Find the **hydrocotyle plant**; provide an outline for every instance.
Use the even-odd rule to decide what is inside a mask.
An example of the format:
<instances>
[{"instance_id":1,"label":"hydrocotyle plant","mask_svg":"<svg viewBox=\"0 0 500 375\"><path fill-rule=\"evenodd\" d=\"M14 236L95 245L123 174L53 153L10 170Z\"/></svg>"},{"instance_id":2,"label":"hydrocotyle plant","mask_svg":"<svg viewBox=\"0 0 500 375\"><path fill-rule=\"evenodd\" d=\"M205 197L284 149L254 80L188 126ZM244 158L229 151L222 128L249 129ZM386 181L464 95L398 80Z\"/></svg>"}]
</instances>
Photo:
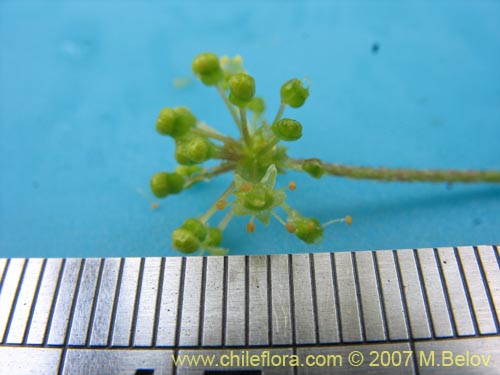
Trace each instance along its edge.
<instances>
[{"instance_id":1,"label":"hydrocotyle plant","mask_svg":"<svg viewBox=\"0 0 500 375\"><path fill-rule=\"evenodd\" d=\"M189 218L172 233L172 247L180 252L189 254L201 250L200 254L222 255L228 252L222 246L223 232L234 216L248 216L246 231L255 232L255 219L266 225L274 218L282 224L285 230L308 244L318 244L322 240L324 228L336 222L352 223L352 218L348 216L323 223L313 217L305 216L286 203L286 190L295 190L295 183L291 182L285 187L276 187L277 176L291 170L304 172L315 178L330 176L387 181L449 183L500 182L500 171L423 170L362 167L328 163L317 158L299 159L289 157L285 143L298 141L301 137L303 128L300 122L283 116L287 107L299 108L307 101L309 94L309 82L305 79L293 78L283 84L280 91L281 104L272 122L267 122L263 117L265 103L262 98L255 96L256 87L254 78L245 71L241 57L229 58L206 52L200 54L193 60L192 69L197 78L204 84L215 88L225 104L240 134L239 140L227 136L197 119L187 107L162 108L156 123L156 130L162 135L171 137L175 143L175 158L179 165L173 172L161 171L152 176L149 184L155 197L161 198L180 193L196 184L228 172L233 172L233 180L226 189L203 214L195 218ZM226 214L216 226L209 223L215 212L225 210ZM210 160L220 160L219 165L204 168L202 164Z\"/></svg>"}]
</instances>

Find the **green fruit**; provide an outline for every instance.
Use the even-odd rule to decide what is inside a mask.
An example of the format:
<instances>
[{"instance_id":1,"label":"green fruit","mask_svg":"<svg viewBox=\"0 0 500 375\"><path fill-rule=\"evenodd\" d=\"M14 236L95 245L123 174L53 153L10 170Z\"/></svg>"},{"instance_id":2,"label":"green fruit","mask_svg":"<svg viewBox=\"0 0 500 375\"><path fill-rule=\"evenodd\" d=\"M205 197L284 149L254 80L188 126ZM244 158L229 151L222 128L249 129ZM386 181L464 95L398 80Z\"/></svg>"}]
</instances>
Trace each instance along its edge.
<instances>
[{"instance_id":1,"label":"green fruit","mask_svg":"<svg viewBox=\"0 0 500 375\"><path fill-rule=\"evenodd\" d=\"M209 74L219 69L220 69L220 65L219 60L216 54L208 52L203 52L205 53L201 53L195 57L192 63L192 67L194 74L199 75Z\"/></svg>"},{"instance_id":2,"label":"green fruit","mask_svg":"<svg viewBox=\"0 0 500 375\"><path fill-rule=\"evenodd\" d=\"M187 136L180 139L176 140L176 144L175 157L178 163L185 166L202 163L212 158L215 154L215 149L213 144L208 139L197 136Z\"/></svg>"},{"instance_id":3,"label":"green fruit","mask_svg":"<svg viewBox=\"0 0 500 375\"><path fill-rule=\"evenodd\" d=\"M205 225L200 221L198 219L192 218L188 218L181 227L192 232L196 237L199 241L202 241L206 238L207 232Z\"/></svg>"},{"instance_id":4,"label":"green fruit","mask_svg":"<svg viewBox=\"0 0 500 375\"><path fill-rule=\"evenodd\" d=\"M284 118L272 124L272 130L275 136L281 140L286 141L294 141L300 139L302 136L302 125L297 121L292 119Z\"/></svg>"},{"instance_id":5,"label":"green fruit","mask_svg":"<svg viewBox=\"0 0 500 375\"><path fill-rule=\"evenodd\" d=\"M207 236L204 244L207 246L213 247L218 246L221 244L223 237L222 232L219 228L215 227L208 227L207 230Z\"/></svg>"},{"instance_id":6,"label":"green fruit","mask_svg":"<svg viewBox=\"0 0 500 375\"><path fill-rule=\"evenodd\" d=\"M184 188L185 180L183 176L179 174L174 172L175 173L169 173L168 176L168 182L170 186L170 193L172 194L176 194L180 193L183 189Z\"/></svg>"},{"instance_id":7,"label":"green fruit","mask_svg":"<svg viewBox=\"0 0 500 375\"><path fill-rule=\"evenodd\" d=\"M195 164L197 164L196 163L192 161L189 155L189 142L185 140L180 140L176 142L175 157L176 161L180 164L185 166L189 166Z\"/></svg>"},{"instance_id":8,"label":"green fruit","mask_svg":"<svg viewBox=\"0 0 500 375\"><path fill-rule=\"evenodd\" d=\"M190 128L195 126L197 121L196 117L193 114L187 107L175 107L175 112L177 116L177 122L178 126L185 128Z\"/></svg>"},{"instance_id":9,"label":"green fruit","mask_svg":"<svg viewBox=\"0 0 500 375\"><path fill-rule=\"evenodd\" d=\"M176 173L159 172L152 176L150 182L150 186L153 193L156 197L161 198L168 196L170 194L176 194L182 191L184 186L184 177Z\"/></svg>"},{"instance_id":10,"label":"green fruit","mask_svg":"<svg viewBox=\"0 0 500 375\"><path fill-rule=\"evenodd\" d=\"M175 172L182 176L187 177L188 177L201 171L202 171L202 168L199 166L195 165L191 166L179 165L180 166L176 167Z\"/></svg>"},{"instance_id":11,"label":"green fruit","mask_svg":"<svg viewBox=\"0 0 500 375\"><path fill-rule=\"evenodd\" d=\"M166 135L170 135L174 132L176 120L177 120L177 116L173 108L165 108L161 110L156 123L156 130L161 134Z\"/></svg>"},{"instance_id":12,"label":"green fruit","mask_svg":"<svg viewBox=\"0 0 500 375\"><path fill-rule=\"evenodd\" d=\"M297 237L308 244L317 243L321 241L323 233L323 229L321 225L317 219L313 218L305 218L298 220L295 224L296 229L295 233Z\"/></svg>"},{"instance_id":13,"label":"green fruit","mask_svg":"<svg viewBox=\"0 0 500 375\"><path fill-rule=\"evenodd\" d=\"M220 65L219 59L215 54L206 52L200 54L193 59L192 67L194 74L206 85L215 85L221 81L222 81L224 77L224 73Z\"/></svg>"},{"instance_id":14,"label":"green fruit","mask_svg":"<svg viewBox=\"0 0 500 375\"><path fill-rule=\"evenodd\" d=\"M319 178L323 176L324 172L325 174L324 168L320 160L318 159L308 159L303 162L302 169L306 172L311 176L315 178Z\"/></svg>"},{"instance_id":15,"label":"green fruit","mask_svg":"<svg viewBox=\"0 0 500 375\"><path fill-rule=\"evenodd\" d=\"M195 236L193 232L187 229L181 227L175 230L172 235L172 247L177 250L183 253L189 254L194 252L198 250L200 246L200 240Z\"/></svg>"},{"instance_id":16,"label":"green fruit","mask_svg":"<svg viewBox=\"0 0 500 375\"><path fill-rule=\"evenodd\" d=\"M195 163L201 163L206 161L210 159L213 155L213 146L206 138L197 137L188 142L187 155L190 160Z\"/></svg>"},{"instance_id":17,"label":"green fruit","mask_svg":"<svg viewBox=\"0 0 500 375\"><path fill-rule=\"evenodd\" d=\"M196 125L196 119L189 109L185 107L178 107L173 109L171 108L165 108L161 110L156 124L156 128L159 133L164 135L168 135L174 138L180 137L188 133L190 129Z\"/></svg>"},{"instance_id":18,"label":"green fruit","mask_svg":"<svg viewBox=\"0 0 500 375\"><path fill-rule=\"evenodd\" d=\"M309 96L309 89L304 86L302 81L298 79L291 79L282 86L280 91L281 99L282 103L286 104L294 108L301 107Z\"/></svg>"},{"instance_id":19,"label":"green fruit","mask_svg":"<svg viewBox=\"0 0 500 375\"><path fill-rule=\"evenodd\" d=\"M250 102L253 97L255 93L255 82L253 78L249 75L244 73L239 73L234 75L230 78L229 85L230 92L229 97L229 101L233 104L239 107L244 107Z\"/></svg>"},{"instance_id":20,"label":"green fruit","mask_svg":"<svg viewBox=\"0 0 500 375\"><path fill-rule=\"evenodd\" d=\"M248 104L248 109L249 109L253 112L258 115L262 114L265 110L265 103L263 99L259 97L254 97Z\"/></svg>"}]
</instances>

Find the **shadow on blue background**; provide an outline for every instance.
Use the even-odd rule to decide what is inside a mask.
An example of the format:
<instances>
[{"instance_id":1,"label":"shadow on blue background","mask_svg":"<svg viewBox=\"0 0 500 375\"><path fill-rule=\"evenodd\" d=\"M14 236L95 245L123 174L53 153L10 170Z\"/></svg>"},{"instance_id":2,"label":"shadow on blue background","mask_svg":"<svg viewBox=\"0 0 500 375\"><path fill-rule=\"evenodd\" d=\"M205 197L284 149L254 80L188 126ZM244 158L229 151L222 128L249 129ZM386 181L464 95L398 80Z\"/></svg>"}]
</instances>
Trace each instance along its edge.
<instances>
[{"instance_id":1,"label":"shadow on blue background","mask_svg":"<svg viewBox=\"0 0 500 375\"><path fill-rule=\"evenodd\" d=\"M246 68L257 78L257 92L268 99L268 118L275 116L281 83L293 77L310 77L312 84L310 99L303 108L285 112L304 123L304 138L289 148L291 156L320 158L343 163L416 168L500 169L500 3L492 1L390 2L183 2L166 4L154 2L55 2L1 1L0 14L0 256L135 256L172 255L170 233L187 217L203 213L229 182L229 175L166 200L154 212L149 208L153 199L148 186L153 172L174 169L173 142L154 133L154 124L159 110L164 106L189 105L198 117L226 133L237 134L217 94L198 82L181 89L173 87L174 78L191 77L190 64L195 54L207 50L229 55L243 54ZM307 215L315 215L322 221L351 214L355 225L330 227L321 246L307 246L286 233L278 223L258 228L252 236L244 231L245 219L237 219L228 227L224 244L235 254L398 248L500 243L500 187L362 182L335 178L313 179L294 172L280 179L282 187L292 178L299 188L290 195L290 203Z\"/></svg>"}]
</instances>

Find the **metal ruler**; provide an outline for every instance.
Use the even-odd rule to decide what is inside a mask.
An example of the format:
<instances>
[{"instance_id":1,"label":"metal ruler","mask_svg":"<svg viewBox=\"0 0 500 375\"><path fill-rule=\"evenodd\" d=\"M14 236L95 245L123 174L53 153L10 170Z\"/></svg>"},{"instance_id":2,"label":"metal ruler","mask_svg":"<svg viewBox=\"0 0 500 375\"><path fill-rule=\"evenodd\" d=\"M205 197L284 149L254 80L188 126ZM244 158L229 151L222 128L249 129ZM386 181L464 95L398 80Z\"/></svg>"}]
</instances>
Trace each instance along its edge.
<instances>
[{"instance_id":1,"label":"metal ruler","mask_svg":"<svg viewBox=\"0 0 500 375\"><path fill-rule=\"evenodd\" d=\"M355 373L408 374L459 373L500 374L500 259L497 245L473 247L256 256L146 258L30 259L0 259L0 374L98 374L102 375L217 374L332 374ZM213 359L212 363L174 365L174 360L196 358L200 354ZM356 352L359 364L352 361L352 352ZM260 358L259 362L249 362L251 355ZM298 360L291 363L283 358Z\"/></svg>"}]
</instances>

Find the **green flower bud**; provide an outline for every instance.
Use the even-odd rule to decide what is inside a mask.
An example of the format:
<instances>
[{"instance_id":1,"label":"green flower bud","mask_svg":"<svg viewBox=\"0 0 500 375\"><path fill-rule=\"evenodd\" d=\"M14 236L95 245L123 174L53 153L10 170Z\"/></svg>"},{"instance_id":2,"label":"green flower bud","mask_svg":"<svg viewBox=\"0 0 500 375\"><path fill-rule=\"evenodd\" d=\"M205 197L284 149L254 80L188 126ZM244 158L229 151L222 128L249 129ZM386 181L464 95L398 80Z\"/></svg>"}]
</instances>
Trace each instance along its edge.
<instances>
[{"instance_id":1,"label":"green flower bud","mask_svg":"<svg viewBox=\"0 0 500 375\"><path fill-rule=\"evenodd\" d=\"M284 118L272 124L272 130L275 136L281 140L288 141L294 141L300 139L302 136L302 125L297 121L292 119Z\"/></svg>"},{"instance_id":2,"label":"green flower bud","mask_svg":"<svg viewBox=\"0 0 500 375\"><path fill-rule=\"evenodd\" d=\"M294 223L296 229L295 233L297 237L308 244L318 243L321 241L323 233L323 229L321 225L317 219L313 218L302 218L304 219L298 220Z\"/></svg>"},{"instance_id":3,"label":"green flower bud","mask_svg":"<svg viewBox=\"0 0 500 375\"><path fill-rule=\"evenodd\" d=\"M324 168L320 160L318 159L309 159L305 160L301 168L311 176L315 178L319 178L323 176L324 172L325 174Z\"/></svg>"},{"instance_id":4,"label":"green flower bud","mask_svg":"<svg viewBox=\"0 0 500 375\"><path fill-rule=\"evenodd\" d=\"M175 173L169 173L167 177L167 180L170 186L170 193L173 194L177 194L181 192L183 190L185 181L183 176L179 174L174 172Z\"/></svg>"},{"instance_id":5,"label":"green flower bud","mask_svg":"<svg viewBox=\"0 0 500 375\"><path fill-rule=\"evenodd\" d=\"M280 92L282 102L294 108L301 107L309 96L309 89L303 85L303 81L296 79L292 79L282 85Z\"/></svg>"},{"instance_id":6,"label":"green flower bud","mask_svg":"<svg viewBox=\"0 0 500 375\"><path fill-rule=\"evenodd\" d=\"M188 129L195 126L197 121L196 117L193 114L187 107L177 107L174 109L177 116L177 124L179 127L188 128Z\"/></svg>"},{"instance_id":7,"label":"green flower bud","mask_svg":"<svg viewBox=\"0 0 500 375\"><path fill-rule=\"evenodd\" d=\"M175 172L181 175L181 176L188 177L193 175L194 174L202 171L202 168L196 165L190 166L181 165L177 167L176 166Z\"/></svg>"},{"instance_id":8,"label":"green flower bud","mask_svg":"<svg viewBox=\"0 0 500 375\"><path fill-rule=\"evenodd\" d=\"M203 52L205 53L201 53L195 57L192 63L192 67L193 71L196 75L200 75L209 74L216 70L221 69L220 64L218 56L216 54L208 52Z\"/></svg>"},{"instance_id":9,"label":"green flower bud","mask_svg":"<svg viewBox=\"0 0 500 375\"><path fill-rule=\"evenodd\" d=\"M196 237L199 241L203 241L206 238L207 234L207 230L205 226L200 220L194 218L190 218L185 221L181 227L182 228L191 231Z\"/></svg>"},{"instance_id":10,"label":"green flower bud","mask_svg":"<svg viewBox=\"0 0 500 375\"><path fill-rule=\"evenodd\" d=\"M224 77L224 73L220 65L219 59L215 54L206 52L200 54L193 59L192 67L194 74L206 85L215 85L221 81Z\"/></svg>"},{"instance_id":11,"label":"green flower bud","mask_svg":"<svg viewBox=\"0 0 500 375\"><path fill-rule=\"evenodd\" d=\"M161 198L165 197L170 194L176 194L182 191L184 186L184 177L176 173L159 172L152 176L150 182L150 186L153 193L156 197Z\"/></svg>"},{"instance_id":12,"label":"green flower bud","mask_svg":"<svg viewBox=\"0 0 500 375\"><path fill-rule=\"evenodd\" d=\"M261 115L265 110L265 102L262 98L258 97L254 97L248 104L248 109L249 109L253 112L258 115Z\"/></svg>"},{"instance_id":13,"label":"green flower bud","mask_svg":"<svg viewBox=\"0 0 500 375\"><path fill-rule=\"evenodd\" d=\"M191 166L194 164L202 163L212 158L216 154L214 144L204 137L187 135L187 136L176 140L176 144L175 157L178 163L185 166Z\"/></svg>"},{"instance_id":14,"label":"green flower bud","mask_svg":"<svg viewBox=\"0 0 500 375\"><path fill-rule=\"evenodd\" d=\"M215 247L220 245L222 241L223 237L222 232L219 228L215 227L208 227L207 230L207 236L205 240L204 245L212 247Z\"/></svg>"},{"instance_id":15,"label":"green flower bud","mask_svg":"<svg viewBox=\"0 0 500 375\"><path fill-rule=\"evenodd\" d=\"M175 230L172 235L172 247L177 250L183 253L189 254L194 252L199 249L200 245L200 241L193 232L187 229L181 227Z\"/></svg>"},{"instance_id":16,"label":"green flower bud","mask_svg":"<svg viewBox=\"0 0 500 375\"><path fill-rule=\"evenodd\" d=\"M172 136L173 138L177 138L182 136L189 132L190 128L196 125L196 119L189 109L185 107L178 107L173 109L171 108L166 108L162 109L159 115L156 125L156 129L160 134Z\"/></svg>"},{"instance_id":17,"label":"green flower bud","mask_svg":"<svg viewBox=\"0 0 500 375\"><path fill-rule=\"evenodd\" d=\"M253 97L255 93L255 81L251 76L244 73L239 73L234 75L230 78L229 85L230 92L229 97L230 102L235 105L239 107L243 107L247 105Z\"/></svg>"},{"instance_id":18,"label":"green flower bud","mask_svg":"<svg viewBox=\"0 0 500 375\"><path fill-rule=\"evenodd\" d=\"M208 160L214 156L214 148L212 143L206 139L201 137L196 137L189 141L187 149L187 154L190 160L195 163L200 163L204 162Z\"/></svg>"},{"instance_id":19,"label":"green flower bud","mask_svg":"<svg viewBox=\"0 0 500 375\"><path fill-rule=\"evenodd\" d=\"M189 156L189 144L190 143L185 140L180 140L176 142L175 157L176 161L180 164L182 165L189 166L195 164L195 162L193 162Z\"/></svg>"},{"instance_id":20,"label":"green flower bud","mask_svg":"<svg viewBox=\"0 0 500 375\"><path fill-rule=\"evenodd\" d=\"M263 186L259 184L253 186L252 190L245 194L244 197L243 206L251 210L263 210L267 209L271 207L274 199L272 192L271 192Z\"/></svg>"},{"instance_id":21,"label":"green flower bud","mask_svg":"<svg viewBox=\"0 0 500 375\"><path fill-rule=\"evenodd\" d=\"M177 116L172 108L165 108L161 110L156 123L156 130L161 134L166 135L170 135L174 132Z\"/></svg>"}]
</instances>

